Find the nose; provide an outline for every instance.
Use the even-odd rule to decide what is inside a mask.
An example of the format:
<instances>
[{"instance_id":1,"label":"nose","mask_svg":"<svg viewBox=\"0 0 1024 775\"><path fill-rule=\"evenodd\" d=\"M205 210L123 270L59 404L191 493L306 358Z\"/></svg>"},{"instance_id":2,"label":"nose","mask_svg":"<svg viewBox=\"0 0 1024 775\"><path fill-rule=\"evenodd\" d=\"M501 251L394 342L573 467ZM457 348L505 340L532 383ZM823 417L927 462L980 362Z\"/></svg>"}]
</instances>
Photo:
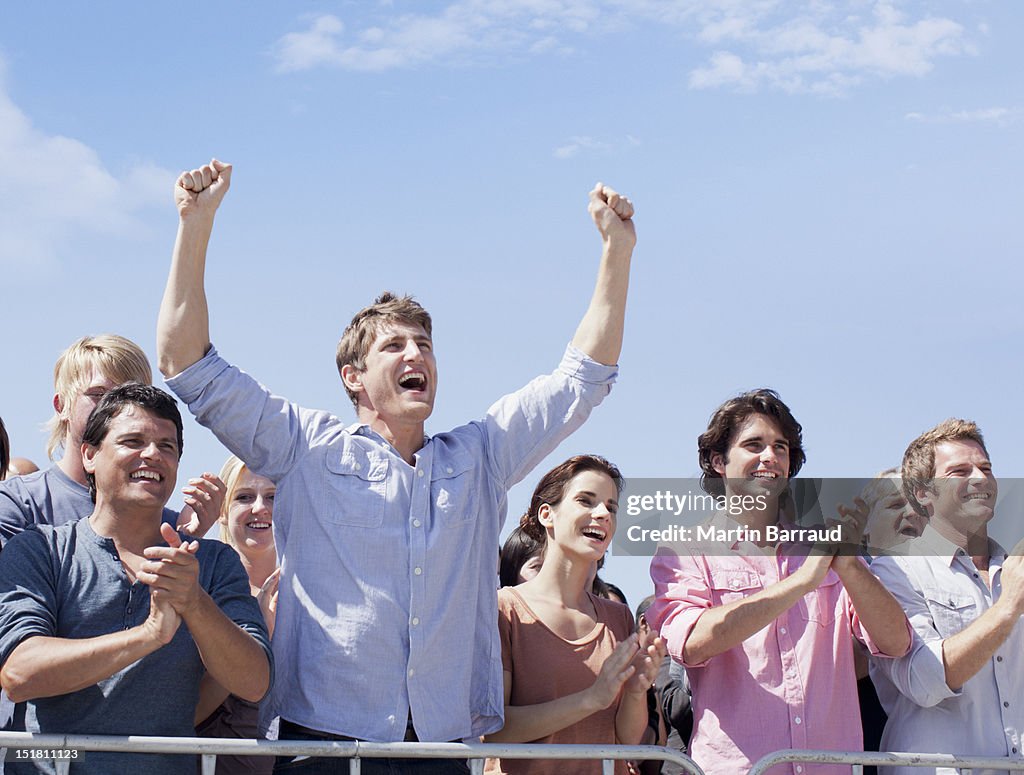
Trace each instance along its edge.
<instances>
[{"instance_id":1,"label":"nose","mask_svg":"<svg viewBox=\"0 0 1024 775\"><path fill-rule=\"evenodd\" d=\"M156 459L159 457L160 451L155 442L151 442L141 450L141 456L146 459Z\"/></svg>"},{"instance_id":2,"label":"nose","mask_svg":"<svg viewBox=\"0 0 1024 775\"><path fill-rule=\"evenodd\" d=\"M612 515L610 509L603 502L598 504L592 511L592 516L596 518L610 519Z\"/></svg>"},{"instance_id":3,"label":"nose","mask_svg":"<svg viewBox=\"0 0 1024 775\"><path fill-rule=\"evenodd\" d=\"M257 515L260 514L270 514L271 512L270 502L261 495L257 495L252 508L252 513Z\"/></svg>"},{"instance_id":4,"label":"nose","mask_svg":"<svg viewBox=\"0 0 1024 775\"><path fill-rule=\"evenodd\" d=\"M409 340L406 345L404 353L404 359L408 361L415 361L420 359L422 355L422 351L419 345L413 340Z\"/></svg>"}]
</instances>

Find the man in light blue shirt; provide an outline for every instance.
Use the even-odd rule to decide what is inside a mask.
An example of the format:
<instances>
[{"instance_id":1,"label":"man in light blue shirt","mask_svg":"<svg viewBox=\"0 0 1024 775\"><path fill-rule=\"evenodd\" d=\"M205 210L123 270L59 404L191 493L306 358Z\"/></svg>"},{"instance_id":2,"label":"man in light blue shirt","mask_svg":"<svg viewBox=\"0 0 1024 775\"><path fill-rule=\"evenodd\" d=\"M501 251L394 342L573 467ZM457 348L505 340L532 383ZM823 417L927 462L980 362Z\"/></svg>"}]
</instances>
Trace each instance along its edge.
<instances>
[{"instance_id":1,"label":"man in light blue shirt","mask_svg":"<svg viewBox=\"0 0 1024 775\"><path fill-rule=\"evenodd\" d=\"M880 700L889 717L881 743L882 750L949 753L1020 759L1024 724L1024 557L1024 541L1009 554L988 536L988 522L993 518L998 488L981 432L973 422L951 419L924 433L909 446L903 459L902 478L907 499L930 522L906 556L884 556L873 560L871 568L903 606L917 636L910 652L899 660L871 660L871 674ZM925 772L953 775L954 768L931 770L908 768L878 768L888 775L914 775Z\"/></svg>"},{"instance_id":2,"label":"man in light blue shirt","mask_svg":"<svg viewBox=\"0 0 1024 775\"><path fill-rule=\"evenodd\" d=\"M158 328L159 365L169 384L201 422L253 469L278 483L274 526L282 568L274 646L279 678L267 710L282 717L282 738L294 730L315 737L341 736L374 741L446 741L477 737L502 727L503 689L496 619L496 558L499 532L507 510L507 491L581 424L610 389L621 344L629 266L635 239L630 201L600 184L590 194L590 211L604 243L593 299L558 369L496 402L481 420L429 437L423 427L433 408L437 379L429 315L414 300L386 295L356 315L339 344L337 362L342 381L357 410L358 422L348 426L328 412L303 409L275 395L221 358L211 346L203 281L206 249L216 210L230 182L231 167L216 161L181 176L176 187L180 224Z\"/></svg>"}]
</instances>

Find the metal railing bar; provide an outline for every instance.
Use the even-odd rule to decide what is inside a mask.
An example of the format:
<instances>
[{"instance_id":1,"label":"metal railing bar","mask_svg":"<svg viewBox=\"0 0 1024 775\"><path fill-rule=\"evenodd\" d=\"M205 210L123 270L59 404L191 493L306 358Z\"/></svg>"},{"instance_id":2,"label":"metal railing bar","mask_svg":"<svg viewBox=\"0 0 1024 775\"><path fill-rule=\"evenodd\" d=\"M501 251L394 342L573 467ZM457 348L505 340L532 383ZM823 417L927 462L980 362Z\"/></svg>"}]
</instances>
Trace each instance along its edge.
<instances>
[{"instance_id":1,"label":"metal railing bar","mask_svg":"<svg viewBox=\"0 0 1024 775\"><path fill-rule=\"evenodd\" d=\"M775 765L795 762L825 764L893 765L909 767L947 767L963 769L964 775L969 775L971 769L988 769L1018 772L1024 772L1024 758L992 757L931 753L891 752L850 752L788 749L774 752L759 759L749 771L749 775L762 775Z\"/></svg>"},{"instance_id":2,"label":"metal railing bar","mask_svg":"<svg viewBox=\"0 0 1024 775\"><path fill-rule=\"evenodd\" d=\"M692 759L672 749L653 746L508 744L470 743L376 743L345 741L244 740L221 738L204 738L38 734L22 732L0 732L0 746L19 748L55 748L91 751L200 755L204 756L235 755L346 757L351 759L352 775L359 775L359 758L458 758L482 760L488 758L527 759L648 760L671 761L691 775L704 775L703 771Z\"/></svg>"}]
</instances>

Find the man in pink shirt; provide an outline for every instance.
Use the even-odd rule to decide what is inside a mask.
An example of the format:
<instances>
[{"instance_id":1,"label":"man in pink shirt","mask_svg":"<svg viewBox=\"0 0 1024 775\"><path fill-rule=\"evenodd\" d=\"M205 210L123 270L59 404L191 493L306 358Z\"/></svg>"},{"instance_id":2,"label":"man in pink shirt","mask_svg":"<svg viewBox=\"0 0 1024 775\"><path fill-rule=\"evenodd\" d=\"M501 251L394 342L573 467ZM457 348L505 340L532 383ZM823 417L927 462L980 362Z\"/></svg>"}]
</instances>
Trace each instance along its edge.
<instances>
[{"instance_id":1,"label":"man in pink shirt","mask_svg":"<svg viewBox=\"0 0 1024 775\"><path fill-rule=\"evenodd\" d=\"M801 427L775 392L763 389L743 394L719 406L698 442L703 486L707 492L744 506L714 517L715 539L675 552L663 546L651 565L657 598L647 617L661 632L673 657L687 668L693 695L694 725L691 754L708 775L737 775L767 753L788 748L859 750L863 748L851 635L862 641L873 654L897 657L908 652L911 642L910 628L900 606L855 554L835 554L838 545L774 542L769 539L775 527L785 527L786 485L805 463ZM775 767L771 773L850 773L850 767L795 764Z\"/></svg>"}]
</instances>

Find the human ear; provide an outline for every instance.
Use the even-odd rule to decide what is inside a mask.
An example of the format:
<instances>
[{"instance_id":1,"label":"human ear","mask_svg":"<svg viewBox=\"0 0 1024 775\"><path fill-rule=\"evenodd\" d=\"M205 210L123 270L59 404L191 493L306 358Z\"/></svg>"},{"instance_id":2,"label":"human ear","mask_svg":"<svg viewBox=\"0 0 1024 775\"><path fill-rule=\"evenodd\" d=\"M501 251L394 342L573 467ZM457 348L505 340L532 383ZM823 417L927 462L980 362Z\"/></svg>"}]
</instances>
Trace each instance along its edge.
<instances>
[{"instance_id":1,"label":"human ear","mask_svg":"<svg viewBox=\"0 0 1024 775\"><path fill-rule=\"evenodd\" d=\"M351 364L346 364L340 369L340 374L344 384L349 390L355 393L361 392L363 388L361 379L363 373Z\"/></svg>"},{"instance_id":2,"label":"human ear","mask_svg":"<svg viewBox=\"0 0 1024 775\"><path fill-rule=\"evenodd\" d=\"M83 443L81 447L81 451L83 467L87 474L95 474L95 463L93 459L99 448L87 443Z\"/></svg>"},{"instance_id":3,"label":"human ear","mask_svg":"<svg viewBox=\"0 0 1024 775\"><path fill-rule=\"evenodd\" d=\"M539 507L537 517L541 525L545 527L553 527L553 510L549 504L544 503Z\"/></svg>"},{"instance_id":4,"label":"human ear","mask_svg":"<svg viewBox=\"0 0 1024 775\"><path fill-rule=\"evenodd\" d=\"M711 461L712 469L722 477L725 477L726 458L721 454L717 453L712 456Z\"/></svg>"}]
</instances>

